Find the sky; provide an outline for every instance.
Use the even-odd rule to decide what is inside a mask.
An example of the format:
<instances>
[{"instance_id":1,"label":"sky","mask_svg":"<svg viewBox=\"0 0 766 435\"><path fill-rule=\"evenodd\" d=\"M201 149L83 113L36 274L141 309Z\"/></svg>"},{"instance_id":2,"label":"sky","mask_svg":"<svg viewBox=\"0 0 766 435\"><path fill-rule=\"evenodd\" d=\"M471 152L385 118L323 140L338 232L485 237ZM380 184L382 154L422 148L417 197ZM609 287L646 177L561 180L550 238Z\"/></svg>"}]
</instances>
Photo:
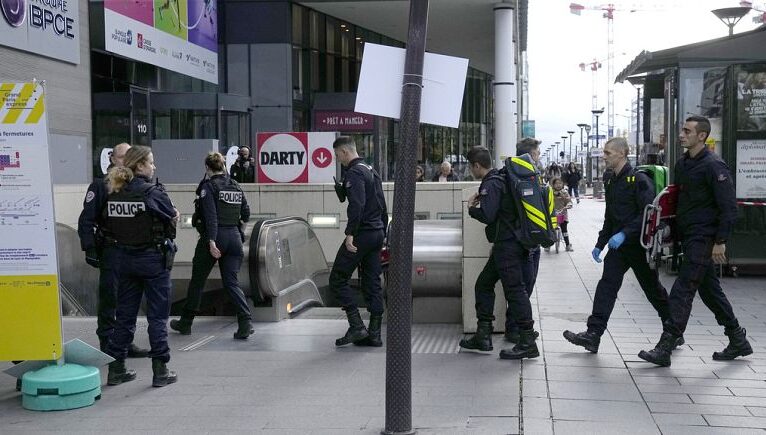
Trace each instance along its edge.
<instances>
[{"instance_id":1,"label":"sky","mask_svg":"<svg viewBox=\"0 0 766 435\"><path fill-rule=\"evenodd\" d=\"M579 16L570 13L569 0L530 0L528 23L529 109L529 120L535 120L536 138L543 140L543 150L570 130L575 131L574 143L579 144L580 130L575 124L591 122L593 83L591 70L581 71L579 64L601 60L602 67L597 74L598 108L604 107L605 111L599 120L600 134L606 134L608 82L615 78L607 79L608 38L607 21L599 10L585 9ZM710 12L714 9L739 6L739 0L616 0L614 18L614 77L618 74L643 50L655 51L726 36L729 28ZM614 85L615 128L630 129L631 102L636 96L636 88L627 82ZM759 27L751 19L758 13L752 10L735 28L735 34ZM590 8L605 5L596 1L581 0L573 2ZM766 10L766 2L757 0L752 2L754 8Z\"/></svg>"}]
</instances>

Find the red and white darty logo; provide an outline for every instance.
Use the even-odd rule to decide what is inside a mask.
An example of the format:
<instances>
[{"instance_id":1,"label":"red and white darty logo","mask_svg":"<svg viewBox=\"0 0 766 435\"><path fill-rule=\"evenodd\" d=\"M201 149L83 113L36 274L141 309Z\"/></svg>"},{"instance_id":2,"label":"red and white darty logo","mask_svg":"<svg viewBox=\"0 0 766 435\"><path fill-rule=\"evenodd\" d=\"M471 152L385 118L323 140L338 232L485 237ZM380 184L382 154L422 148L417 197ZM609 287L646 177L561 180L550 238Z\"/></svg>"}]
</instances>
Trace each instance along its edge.
<instances>
[{"instance_id":1,"label":"red and white darty logo","mask_svg":"<svg viewBox=\"0 0 766 435\"><path fill-rule=\"evenodd\" d=\"M258 181L268 183L308 183L308 135L304 133L267 133L258 135Z\"/></svg>"}]
</instances>

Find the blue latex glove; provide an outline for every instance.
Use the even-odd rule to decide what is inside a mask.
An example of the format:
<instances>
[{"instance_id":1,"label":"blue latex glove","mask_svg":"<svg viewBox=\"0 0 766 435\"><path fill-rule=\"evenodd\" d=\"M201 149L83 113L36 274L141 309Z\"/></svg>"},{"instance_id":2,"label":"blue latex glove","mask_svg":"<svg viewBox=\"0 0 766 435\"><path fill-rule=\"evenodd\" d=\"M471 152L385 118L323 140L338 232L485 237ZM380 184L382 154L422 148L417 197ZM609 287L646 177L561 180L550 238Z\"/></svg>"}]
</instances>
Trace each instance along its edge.
<instances>
[{"instance_id":1,"label":"blue latex glove","mask_svg":"<svg viewBox=\"0 0 766 435\"><path fill-rule=\"evenodd\" d=\"M624 232L619 232L611 237L608 242L610 249L617 249L622 245L625 240L625 236Z\"/></svg>"},{"instance_id":2,"label":"blue latex glove","mask_svg":"<svg viewBox=\"0 0 766 435\"><path fill-rule=\"evenodd\" d=\"M593 249L591 254L592 254L593 259L598 263L602 262L603 261L599 258L602 250L597 247Z\"/></svg>"}]
</instances>

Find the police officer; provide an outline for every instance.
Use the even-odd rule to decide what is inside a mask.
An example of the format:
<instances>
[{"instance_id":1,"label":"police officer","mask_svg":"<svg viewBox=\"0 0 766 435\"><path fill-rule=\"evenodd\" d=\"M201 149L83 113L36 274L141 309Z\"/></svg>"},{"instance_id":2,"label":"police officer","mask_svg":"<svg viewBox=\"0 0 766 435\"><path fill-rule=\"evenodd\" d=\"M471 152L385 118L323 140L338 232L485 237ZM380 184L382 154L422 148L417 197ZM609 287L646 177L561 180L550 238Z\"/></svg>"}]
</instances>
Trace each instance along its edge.
<instances>
[{"instance_id":1,"label":"police officer","mask_svg":"<svg viewBox=\"0 0 766 435\"><path fill-rule=\"evenodd\" d=\"M505 177L493 168L489 152L485 147L475 146L468 153L469 168L474 178L482 180L478 192L470 197L468 203L470 216L486 225L485 232L488 241L494 244L489 259L476 281L475 287L476 309L478 323L476 334L470 338L461 340L459 345L463 350L481 353L488 353L493 350L491 338L494 316L495 285L498 279L501 281L507 303L519 332L519 341L512 349L505 349L500 352L500 359L511 359L534 358L540 355L537 347L531 305L526 290L522 269L529 260L529 251L523 247L514 234L513 229L513 222L518 219L513 199L505 187Z\"/></svg>"},{"instance_id":2,"label":"police officer","mask_svg":"<svg viewBox=\"0 0 766 435\"><path fill-rule=\"evenodd\" d=\"M335 341L336 346L352 344L382 347L381 326L384 307L380 276L381 272L380 251L383 245L388 218L381 180L377 173L358 156L355 143L350 137L339 137L333 142L334 153L345 170L341 183L336 185L336 191L342 203L348 197L347 215L348 219L345 231L345 238L336 255L329 279L330 288L337 296L348 318L349 328L344 336ZM358 266L365 298L370 314L369 328L366 328L361 318L349 281L352 274Z\"/></svg>"},{"instance_id":3,"label":"police officer","mask_svg":"<svg viewBox=\"0 0 766 435\"><path fill-rule=\"evenodd\" d=\"M179 214L161 185L150 183L155 171L153 156L149 147L135 145L126 152L123 167L114 167L108 172L109 194L104 212L105 224L103 229L105 239L114 245L114 271L118 286L115 329L107 348L107 353L116 359L109 366L107 385L116 385L136 379L136 372L126 368L125 361L129 344L133 341L137 317L142 297L145 292L149 340L152 347L148 356L152 358L153 377L152 386L161 387L176 381L176 374L168 369L166 365L170 358L166 325L170 310L171 283L170 272L176 248L174 243L175 227Z\"/></svg>"},{"instance_id":4,"label":"police officer","mask_svg":"<svg viewBox=\"0 0 766 435\"><path fill-rule=\"evenodd\" d=\"M668 296L666 290L659 281L658 271L650 269L645 251L640 244L640 234L645 205L653 203L655 190L651 181L646 174L636 171L627 160L629 149L627 141L620 136L609 140L604 147L604 159L608 175L605 185L606 197L606 206L604 222L591 255L596 262L601 262L600 254L608 243L610 249L605 256L602 276L597 285L593 302L592 313L587 322L587 331L576 333L566 330L563 334L568 341L584 348L593 353L597 353L601 337L605 331L625 275L628 269L632 269L645 295L663 321L669 318ZM679 337L678 345L683 344L683 338Z\"/></svg>"},{"instance_id":5,"label":"police officer","mask_svg":"<svg viewBox=\"0 0 766 435\"><path fill-rule=\"evenodd\" d=\"M663 324L663 332L654 350L640 352L638 357L661 366L671 366L672 345L685 331L690 315L695 292L699 291L702 301L714 314L718 324L724 327L724 332L729 338L729 345L720 352L713 352L713 360L731 360L737 357L750 355L753 351L746 337L746 330L741 327L720 285L714 264L725 264L726 242L737 216L735 191L727 165L714 153L707 149L705 142L710 133L711 127L707 118L698 115L687 118L679 136L680 144L686 151L675 164L674 177L679 190L676 218L677 228L684 252L684 258L670 294L670 318Z\"/></svg>"},{"instance_id":6,"label":"police officer","mask_svg":"<svg viewBox=\"0 0 766 435\"><path fill-rule=\"evenodd\" d=\"M223 284L237 308L238 329L234 334L235 339L246 339L254 332L251 325L251 312L243 292L238 285L238 272L244 258L241 225L249 220L250 210L244 194L237 182L226 175L226 165L224 157L219 152L211 152L205 159L206 174L208 178L203 180L197 190L200 219L196 220L197 212L193 223L200 233L193 260L192 276L187 291L187 297L181 318L170 322L170 327L184 335L190 334L193 320L199 309L204 285L214 265L218 262Z\"/></svg>"},{"instance_id":7,"label":"police officer","mask_svg":"<svg viewBox=\"0 0 766 435\"><path fill-rule=\"evenodd\" d=\"M83 204L83 208L78 221L78 233L87 264L99 269L99 280L97 314L97 334L101 351L105 353L109 339L114 330L117 291L115 278L113 272L114 258L114 250L112 245L104 243L102 227L104 222L102 214L107 200L107 189L106 180L98 177L89 186ZM110 163L109 168L123 166L124 155L131 146L126 143L120 143L114 147L110 156ZM148 349L142 349L131 343L128 349L128 357L147 357Z\"/></svg>"},{"instance_id":8,"label":"police officer","mask_svg":"<svg viewBox=\"0 0 766 435\"><path fill-rule=\"evenodd\" d=\"M527 296L531 297L535 285L538 272L541 253L541 249L538 245L536 248L529 250L529 254L528 261L522 265L522 273ZM516 144L516 155L521 156L525 154L529 154L533 161L539 165L540 151L539 147L542 141L534 138L526 137ZM506 311L505 333L504 336L506 341L513 343L518 343L519 339L519 330L514 319L513 319L510 305L508 305ZM543 177L540 178L541 183L544 183Z\"/></svg>"}]
</instances>

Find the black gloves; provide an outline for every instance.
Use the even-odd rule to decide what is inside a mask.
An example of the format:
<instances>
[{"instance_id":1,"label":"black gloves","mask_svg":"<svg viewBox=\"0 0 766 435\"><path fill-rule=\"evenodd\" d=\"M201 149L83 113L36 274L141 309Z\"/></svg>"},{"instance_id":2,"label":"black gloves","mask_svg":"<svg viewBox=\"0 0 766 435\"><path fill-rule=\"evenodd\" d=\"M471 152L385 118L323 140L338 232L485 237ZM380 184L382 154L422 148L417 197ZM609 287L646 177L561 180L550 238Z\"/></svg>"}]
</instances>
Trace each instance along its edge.
<instances>
[{"instance_id":1,"label":"black gloves","mask_svg":"<svg viewBox=\"0 0 766 435\"><path fill-rule=\"evenodd\" d=\"M85 259L87 264L95 268L100 268L100 256L97 249L95 248L90 248L85 251Z\"/></svg>"}]
</instances>

